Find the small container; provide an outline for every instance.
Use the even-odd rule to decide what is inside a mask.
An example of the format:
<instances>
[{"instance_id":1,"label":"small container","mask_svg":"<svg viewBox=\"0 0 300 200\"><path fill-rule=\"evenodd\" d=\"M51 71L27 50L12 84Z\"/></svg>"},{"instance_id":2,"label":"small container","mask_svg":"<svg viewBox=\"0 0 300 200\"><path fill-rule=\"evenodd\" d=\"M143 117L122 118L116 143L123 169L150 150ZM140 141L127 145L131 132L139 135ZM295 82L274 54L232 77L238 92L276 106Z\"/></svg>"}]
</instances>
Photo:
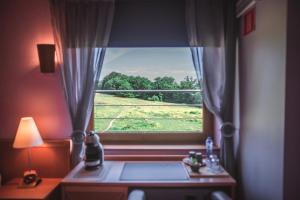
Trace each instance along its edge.
<instances>
[{"instance_id":1,"label":"small container","mask_svg":"<svg viewBox=\"0 0 300 200\"><path fill-rule=\"evenodd\" d=\"M211 169L212 169L213 166L216 159L218 159L217 155L215 154L211 154L206 160L206 166Z\"/></svg>"},{"instance_id":2,"label":"small container","mask_svg":"<svg viewBox=\"0 0 300 200\"><path fill-rule=\"evenodd\" d=\"M196 158L196 154L195 151L189 151L189 158L191 159Z\"/></svg>"},{"instance_id":3,"label":"small container","mask_svg":"<svg viewBox=\"0 0 300 200\"><path fill-rule=\"evenodd\" d=\"M218 158L213 158L212 161L211 171L214 173L221 173L222 171L222 169L219 162L220 162Z\"/></svg>"},{"instance_id":4,"label":"small container","mask_svg":"<svg viewBox=\"0 0 300 200\"><path fill-rule=\"evenodd\" d=\"M202 153L201 152L197 152L195 156L196 159L199 164L202 164L202 158L203 160Z\"/></svg>"},{"instance_id":5,"label":"small container","mask_svg":"<svg viewBox=\"0 0 300 200\"><path fill-rule=\"evenodd\" d=\"M209 157L210 161L211 160L219 157L215 154L211 154Z\"/></svg>"},{"instance_id":6,"label":"small container","mask_svg":"<svg viewBox=\"0 0 300 200\"><path fill-rule=\"evenodd\" d=\"M207 158L211 155L213 154L213 139L211 137L207 137L206 142L205 140L206 150L206 156Z\"/></svg>"}]
</instances>

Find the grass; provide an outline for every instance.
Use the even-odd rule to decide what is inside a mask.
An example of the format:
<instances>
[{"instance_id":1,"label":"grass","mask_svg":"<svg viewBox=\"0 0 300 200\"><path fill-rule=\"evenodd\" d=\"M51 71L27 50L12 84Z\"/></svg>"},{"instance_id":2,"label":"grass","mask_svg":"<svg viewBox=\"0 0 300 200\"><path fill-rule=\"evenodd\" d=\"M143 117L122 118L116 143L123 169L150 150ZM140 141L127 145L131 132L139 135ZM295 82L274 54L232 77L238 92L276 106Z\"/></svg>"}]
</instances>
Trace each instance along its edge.
<instances>
[{"instance_id":1,"label":"grass","mask_svg":"<svg viewBox=\"0 0 300 200\"><path fill-rule=\"evenodd\" d=\"M128 98L118 97L111 95L97 93L94 101L95 105L94 110L94 122L95 130L101 132L170 132L174 131L191 132L195 131L200 132L202 131L202 108L189 106L184 104L177 106L164 106L167 105L175 105L172 103L158 102L150 101L134 98ZM133 105L131 106L119 106L121 105ZM101 118L112 118L110 119L99 119ZM101 106L97 106L96 104L101 104ZM141 106L143 105L150 105L148 106ZM149 119L142 119L147 118Z\"/></svg>"}]
</instances>

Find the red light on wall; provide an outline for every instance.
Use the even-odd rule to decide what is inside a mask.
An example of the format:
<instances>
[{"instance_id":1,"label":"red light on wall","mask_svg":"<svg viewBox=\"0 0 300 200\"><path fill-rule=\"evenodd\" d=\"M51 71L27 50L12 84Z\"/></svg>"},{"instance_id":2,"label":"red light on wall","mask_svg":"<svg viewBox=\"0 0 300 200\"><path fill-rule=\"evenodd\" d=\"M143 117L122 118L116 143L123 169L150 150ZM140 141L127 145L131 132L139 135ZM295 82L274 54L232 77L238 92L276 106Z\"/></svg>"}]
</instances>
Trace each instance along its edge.
<instances>
[{"instance_id":1,"label":"red light on wall","mask_svg":"<svg viewBox=\"0 0 300 200\"><path fill-rule=\"evenodd\" d=\"M246 13L243 17L244 25L244 29L243 34L244 36L254 31L255 29L255 8L252 9Z\"/></svg>"}]
</instances>

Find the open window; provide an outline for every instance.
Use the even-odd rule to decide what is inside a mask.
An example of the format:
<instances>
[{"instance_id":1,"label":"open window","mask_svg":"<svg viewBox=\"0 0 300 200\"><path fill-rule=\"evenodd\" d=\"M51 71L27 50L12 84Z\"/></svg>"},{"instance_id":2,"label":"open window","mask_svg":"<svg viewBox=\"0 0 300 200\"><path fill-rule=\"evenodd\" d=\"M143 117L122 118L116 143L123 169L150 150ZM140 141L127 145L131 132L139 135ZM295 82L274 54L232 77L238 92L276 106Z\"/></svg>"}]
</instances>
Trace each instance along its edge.
<instances>
[{"instance_id":1,"label":"open window","mask_svg":"<svg viewBox=\"0 0 300 200\"><path fill-rule=\"evenodd\" d=\"M189 48L179 47L174 48L108 48L105 57L100 78L97 83L95 89L94 107L90 125L90 128L100 134L102 139L106 143L125 143L148 144L198 144L204 141L207 136L212 133L212 117L203 104L203 94L201 82L198 81L196 75L193 65L192 57Z\"/></svg>"}]
</instances>

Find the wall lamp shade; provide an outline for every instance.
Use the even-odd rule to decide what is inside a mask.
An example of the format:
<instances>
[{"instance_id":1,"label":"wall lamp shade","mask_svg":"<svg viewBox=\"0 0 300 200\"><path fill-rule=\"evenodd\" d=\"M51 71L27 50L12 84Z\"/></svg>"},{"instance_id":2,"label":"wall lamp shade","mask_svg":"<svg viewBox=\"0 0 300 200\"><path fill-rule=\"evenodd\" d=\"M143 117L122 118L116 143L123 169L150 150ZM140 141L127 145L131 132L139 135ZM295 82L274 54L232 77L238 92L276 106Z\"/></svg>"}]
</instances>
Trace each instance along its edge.
<instances>
[{"instance_id":1,"label":"wall lamp shade","mask_svg":"<svg viewBox=\"0 0 300 200\"><path fill-rule=\"evenodd\" d=\"M37 44L38 53L40 65L40 69L42 73L54 73L55 71L55 45L53 44Z\"/></svg>"},{"instance_id":2,"label":"wall lamp shade","mask_svg":"<svg viewBox=\"0 0 300 200\"><path fill-rule=\"evenodd\" d=\"M43 141L41 137L37 127L32 117L23 117L25 118L21 118L17 131L17 132L13 145L14 148L27 148L39 146L43 144Z\"/></svg>"}]
</instances>

